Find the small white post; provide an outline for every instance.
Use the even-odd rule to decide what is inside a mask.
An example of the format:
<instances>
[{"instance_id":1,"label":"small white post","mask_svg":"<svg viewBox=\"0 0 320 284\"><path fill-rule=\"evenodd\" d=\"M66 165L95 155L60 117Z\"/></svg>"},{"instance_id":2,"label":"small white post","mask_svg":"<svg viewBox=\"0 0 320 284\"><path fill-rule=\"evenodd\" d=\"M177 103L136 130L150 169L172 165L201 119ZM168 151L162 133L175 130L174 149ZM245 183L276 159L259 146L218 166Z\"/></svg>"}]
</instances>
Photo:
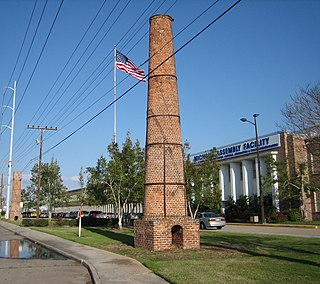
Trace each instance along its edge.
<instances>
[{"instance_id":1,"label":"small white post","mask_svg":"<svg viewBox=\"0 0 320 284\"><path fill-rule=\"evenodd\" d=\"M78 233L78 237L81 237L81 225L82 215L82 211L79 211L79 226Z\"/></svg>"}]
</instances>

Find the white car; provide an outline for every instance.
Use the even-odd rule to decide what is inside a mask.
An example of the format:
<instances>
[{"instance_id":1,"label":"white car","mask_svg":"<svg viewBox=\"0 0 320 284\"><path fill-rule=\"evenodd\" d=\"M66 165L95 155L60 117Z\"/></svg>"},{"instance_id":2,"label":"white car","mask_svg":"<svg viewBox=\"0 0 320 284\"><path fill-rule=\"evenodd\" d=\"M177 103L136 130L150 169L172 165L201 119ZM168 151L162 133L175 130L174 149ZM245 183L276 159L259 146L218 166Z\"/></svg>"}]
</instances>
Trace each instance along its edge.
<instances>
[{"instance_id":1,"label":"white car","mask_svg":"<svg viewBox=\"0 0 320 284\"><path fill-rule=\"evenodd\" d=\"M200 212L198 215L198 217L200 225L200 229L212 228L221 229L226 225L226 222L224 217L218 215L211 212Z\"/></svg>"}]
</instances>

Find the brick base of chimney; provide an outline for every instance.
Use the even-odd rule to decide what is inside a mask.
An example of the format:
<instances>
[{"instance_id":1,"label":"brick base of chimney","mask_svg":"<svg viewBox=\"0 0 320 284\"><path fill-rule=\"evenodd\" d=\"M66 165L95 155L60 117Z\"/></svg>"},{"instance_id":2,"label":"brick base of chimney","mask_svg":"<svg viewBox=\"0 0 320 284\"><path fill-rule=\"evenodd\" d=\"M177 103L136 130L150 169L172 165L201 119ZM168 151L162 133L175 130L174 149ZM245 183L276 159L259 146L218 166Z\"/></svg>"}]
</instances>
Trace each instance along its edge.
<instances>
[{"instance_id":1,"label":"brick base of chimney","mask_svg":"<svg viewBox=\"0 0 320 284\"><path fill-rule=\"evenodd\" d=\"M174 247L185 249L200 249L200 238L199 221L186 217L167 217L165 218L159 218L155 219L151 218L145 218L141 220L136 220L134 223L134 243L135 247L140 247L152 250L160 251L172 249Z\"/></svg>"}]
</instances>

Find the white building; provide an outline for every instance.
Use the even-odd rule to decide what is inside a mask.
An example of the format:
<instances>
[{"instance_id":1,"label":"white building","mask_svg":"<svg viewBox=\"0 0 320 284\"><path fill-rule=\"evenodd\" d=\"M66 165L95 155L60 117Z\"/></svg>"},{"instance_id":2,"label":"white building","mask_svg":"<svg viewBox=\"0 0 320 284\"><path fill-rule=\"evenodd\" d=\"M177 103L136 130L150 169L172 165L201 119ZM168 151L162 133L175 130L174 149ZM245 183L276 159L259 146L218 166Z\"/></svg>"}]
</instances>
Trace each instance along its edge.
<instances>
[{"instance_id":1,"label":"white building","mask_svg":"<svg viewBox=\"0 0 320 284\"><path fill-rule=\"evenodd\" d=\"M225 146L217 148L218 160L220 164L219 178L219 182L222 195L222 207L224 207L224 202L231 197L235 200L239 199L239 195L251 196L255 195L260 196L258 174L258 162L257 157L256 138L238 142ZM282 161L286 163L289 176L290 175L296 174L300 163L308 163L310 159L310 155L307 150L306 141L300 137L295 137L284 132L280 132L262 136L258 138L260 156L261 172L261 176L267 176L267 166L265 162L265 158L271 155L275 161ZM306 198L306 202L310 220L313 216L313 220L320 218L319 194L314 193L310 198ZM279 185L276 181L264 194L268 193L272 195L273 205L280 211L281 203L278 192L279 190ZM191 161L196 164L201 163L203 156L210 151L204 151L190 156ZM273 173L275 181L276 179L277 171Z\"/></svg>"}]
</instances>

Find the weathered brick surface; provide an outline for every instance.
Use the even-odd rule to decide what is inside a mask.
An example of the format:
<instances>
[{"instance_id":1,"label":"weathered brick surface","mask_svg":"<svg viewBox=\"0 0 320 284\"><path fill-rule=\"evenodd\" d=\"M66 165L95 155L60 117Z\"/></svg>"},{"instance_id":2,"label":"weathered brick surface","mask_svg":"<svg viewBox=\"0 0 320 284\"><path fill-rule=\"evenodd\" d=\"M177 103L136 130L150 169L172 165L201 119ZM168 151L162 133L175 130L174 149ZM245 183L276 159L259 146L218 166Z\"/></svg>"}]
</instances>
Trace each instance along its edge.
<instances>
[{"instance_id":1,"label":"weathered brick surface","mask_svg":"<svg viewBox=\"0 0 320 284\"><path fill-rule=\"evenodd\" d=\"M199 248L199 221L192 220L187 217L185 181L183 162L182 142L181 133L179 104L178 99L177 82L174 57L172 56L174 49L172 38L172 17L165 15L157 15L150 18L150 56L149 69L150 75L148 79L148 103L147 118L146 151L145 191L144 204L144 219L135 222L134 230L135 238L135 246L156 250L165 250L177 246L183 248Z\"/></svg>"},{"instance_id":2,"label":"weathered brick surface","mask_svg":"<svg viewBox=\"0 0 320 284\"><path fill-rule=\"evenodd\" d=\"M282 133L280 138L282 147L279 150L279 160L284 161L286 165L289 176L293 177L301 174L299 168L301 164L308 165L308 155L307 146L304 139L284 132ZM304 197L304 202L306 209L306 217L305 215L306 220L312 220L314 212L313 211L313 206L314 202L312 199L312 195L307 195L305 192ZM306 167L304 174L305 181L309 180L310 174L309 169Z\"/></svg>"},{"instance_id":3,"label":"weathered brick surface","mask_svg":"<svg viewBox=\"0 0 320 284\"><path fill-rule=\"evenodd\" d=\"M20 206L21 198L21 183L22 179L21 172L14 172L13 175L12 194L12 197L9 219L14 221L15 217L19 219L21 218L21 210Z\"/></svg>"},{"instance_id":4,"label":"weathered brick surface","mask_svg":"<svg viewBox=\"0 0 320 284\"><path fill-rule=\"evenodd\" d=\"M134 243L135 247L142 247L147 249L156 250L169 250L173 247L177 247L185 249L198 249L200 246L200 238L199 223L197 220L193 220L185 217L178 218L171 217L169 218L147 219L135 221L134 226L134 236L135 234ZM178 229L175 233L173 232L177 227Z\"/></svg>"}]
</instances>

